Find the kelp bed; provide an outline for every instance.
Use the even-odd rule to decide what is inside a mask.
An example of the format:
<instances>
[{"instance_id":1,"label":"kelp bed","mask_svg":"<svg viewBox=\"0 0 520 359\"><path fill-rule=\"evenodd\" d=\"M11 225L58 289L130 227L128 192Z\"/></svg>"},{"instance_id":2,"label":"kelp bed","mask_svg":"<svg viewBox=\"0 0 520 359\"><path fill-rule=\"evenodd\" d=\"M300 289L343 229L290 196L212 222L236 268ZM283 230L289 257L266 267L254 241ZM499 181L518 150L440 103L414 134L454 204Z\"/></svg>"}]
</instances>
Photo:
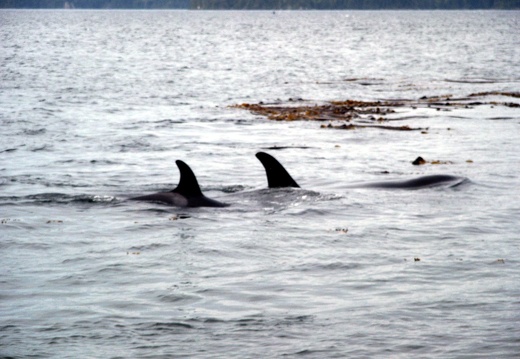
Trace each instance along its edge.
<instances>
[{"instance_id":1,"label":"kelp bed","mask_svg":"<svg viewBox=\"0 0 520 359\"><path fill-rule=\"evenodd\" d=\"M245 109L255 114L261 115L275 121L307 121L330 122L327 124L321 124L320 128L346 129L373 128L402 131L427 131L427 128L413 127L406 125L391 125L392 122L424 117L411 115L403 116L407 109L427 108L438 111L449 111L456 108L464 108L469 109L484 105L493 106L520 107L520 104L515 102L499 101L504 98L520 98L520 93L512 92L482 92L471 94L466 97L456 98L450 95L427 97L422 97L416 100L398 100L364 101L351 100L339 101L332 101L320 104L311 104L307 101L302 99L289 99L287 103L280 102L269 104L260 103L256 104L245 103L231 106L235 108Z\"/></svg>"}]
</instances>

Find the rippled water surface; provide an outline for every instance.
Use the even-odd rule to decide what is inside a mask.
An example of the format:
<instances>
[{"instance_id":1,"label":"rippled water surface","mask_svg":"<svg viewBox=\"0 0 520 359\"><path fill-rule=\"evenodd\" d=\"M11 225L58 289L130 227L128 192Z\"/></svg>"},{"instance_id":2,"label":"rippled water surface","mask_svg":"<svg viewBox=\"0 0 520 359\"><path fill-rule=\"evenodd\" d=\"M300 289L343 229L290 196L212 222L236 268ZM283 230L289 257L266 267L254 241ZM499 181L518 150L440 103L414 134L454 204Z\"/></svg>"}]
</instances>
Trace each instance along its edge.
<instances>
[{"instance_id":1,"label":"rippled water surface","mask_svg":"<svg viewBox=\"0 0 520 359\"><path fill-rule=\"evenodd\" d=\"M520 12L223 12L171 11L0 11L0 280L0 357L162 358L257 357L367 358L452 357L514 358L520 353L519 166L520 120L517 95L520 90ZM462 97L477 93L487 93L472 106L398 109L399 124L423 127L427 131L347 130L322 129L317 122L275 122L229 105L248 103L322 103L329 100L419 99L424 96ZM172 189L180 179L174 160L182 159L194 169L205 195L232 204L225 208L177 208L159 204L127 201L131 196ZM400 189L350 188L350 183L406 179L439 172L468 178L462 185L413 190ZM267 190L264 170L254 155L261 149L277 157L301 186L300 190ZM410 164L419 155L431 162L420 167Z\"/></svg>"}]
</instances>

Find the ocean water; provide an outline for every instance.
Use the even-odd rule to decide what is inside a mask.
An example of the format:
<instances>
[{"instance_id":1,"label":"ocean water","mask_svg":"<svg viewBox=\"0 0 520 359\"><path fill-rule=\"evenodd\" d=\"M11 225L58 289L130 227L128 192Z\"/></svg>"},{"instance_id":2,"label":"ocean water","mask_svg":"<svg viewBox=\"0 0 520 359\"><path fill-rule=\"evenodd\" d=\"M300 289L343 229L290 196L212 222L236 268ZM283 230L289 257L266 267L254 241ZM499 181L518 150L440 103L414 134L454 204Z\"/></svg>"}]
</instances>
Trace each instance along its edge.
<instances>
[{"instance_id":1,"label":"ocean water","mask_svg":"<svg viewBox=\"0 0 520 359\"><path fill-rule=\"evenodd\" d=\"M343 11L339 12L69 11L1 10L0 21L0 356L16 358L254 358L265 357L350 358L517 358L520 352L520 206L519 171L520 115L517 97L498 94L520 92L520 12L516 11ZM344 130L324 129L312 121L276 122L231 106L243 103L290 103L299 98L308 104L334 100L418 99L424 96L462 97L477 93L488 93L477 99L485 104L445 108L401 108L396 115L408 118L397 123L428 128L424 133L374 129ZM190 164L207 196L232 204L225 208L179 208L153 203L126 201L130 197L174 188L178 181L177 158ZM350 189L350 183L407 179L440 172L468 178L461 186L412 190ZM257 151L266 151L280 160L303 189L297 190L268 190L263 168L254 155ZM420 155L431 163L416 167L410 163Z\"/></svg>"}]
</instances>

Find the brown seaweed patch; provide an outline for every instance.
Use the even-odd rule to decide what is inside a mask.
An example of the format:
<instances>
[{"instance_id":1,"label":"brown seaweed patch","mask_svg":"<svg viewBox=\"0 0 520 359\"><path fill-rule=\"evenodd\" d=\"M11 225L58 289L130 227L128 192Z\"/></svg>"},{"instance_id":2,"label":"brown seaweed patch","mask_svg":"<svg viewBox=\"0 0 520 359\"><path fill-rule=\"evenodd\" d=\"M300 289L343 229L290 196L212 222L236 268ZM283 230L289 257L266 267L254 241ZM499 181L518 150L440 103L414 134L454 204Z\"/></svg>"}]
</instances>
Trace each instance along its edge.
<instances>
[{"instance_id":1,"label":"brown seaweed patch","mask_svg":"<svg viewBox=\"0 0 520 359\"><path fill-rule=\"evenodd\" d=\"M348 107L346 108L352 109L356 107L359 108L365 108L369 107L373 108L386 107L396 107L404 105L402 102L384 101L370 101L348 100L344 100L342 101L330 101L331 104L335 106Z\"/></svg>"},{"instance_id":2,"label":"brown seaweed patch","mask_svg":"<svg viewBox=\"0 0 520 359\"><path fill-rule=\"evenodd\" d=\"M431 162L430 160L430 164L434 165L447 164L453 164L453 162L452 161L438 160L432 160Z\"/></svg>"},{"instance_id":3,"label":"brown seaweed patch","mask_svg":"<svg viewBox=\"0 0 520 359\"><path fill-rule=\"evenodd\" d=\"M246 109L256 114L266 116L269 120L282 121L311 120L320 120L320 114L326 112L316 106L275 106L259 104L250 104L244 103L244 104L232 106L234 107Z\"/></svg>"},{"instance_id":4,"label":"brown seaweed patch","mask_svg":"<svg viewBox=\"0 0 520 359\"><path fill-rule=\"evenodd\" d=\"M4 218L0 220L1 225L2 224L6 224L10 222L19 222L22 220L18 219Z\"/></svg>"},{"instance_id":5,"label":"brown seaweed patch","mask_svg":"<svg viewBox=\"0 0 520 359\"><path fill-rule=\"evenodd\" d=\"M455 97L451 94L445 94L434 96L426 96L416 99L380 100L376 101L364 101L351 99L330 101L325 103L309 105L308 101L300 99L295 100L291 99L285 104L281 103L265 104L261 102L257 104L244 103L230 106L234 108L245 109L251 112L275 121L313 121L322 122L327 121L331 124L319 126L323 128L348 129L375 128L398 131L409 131L420 130L424 135L429 128L413 128L407 125L401 126L394 126L382 125L383 122L428 118L428 116L421 115L417 116L406 114L407 110L421 108L443 111L450 111L454 109L470 109L481 105L520 107L520 103L505 103L493 101L486 101L482 98L474 102L475 97L482 97L499 95L520 98L520 93L512 92L491 91L487 92L475 93L465 97ZM358 79L350 79L355 82Z\"/></svg>"},{"instance_id":6,"label":"brown seaweed patch","mask_svg":"<svg viewBox=\"0 0 520 359\"><path fill-rule=\"evenodd\" d=\"M348 232L348 228L344 228L343 227L339 228L335 228L334 230L330 230L337 233L347 234Z\"/></svg>"},{"instance_id":7,"label":"brown seaweed patch","mask_svg":"<svg viewBox=\"0 0 520 359\"><path fill-rule=\"evenodd\" d=\"M486 92L482 92L470 94L469 97L480 97L499 96L516 98L520 98L520 92L516 92L494 91L488 91ZM504 106L514 108L519 108L520 104L519 103L511 102L505 102L491 101L487 103L488 105L499 106ZM483 103L477 103L480 104L485 104Z\"/></svg>"},{"instance_id":8,"label":"brown seaweed patch","mask_svg":"<svg viewBox=\"0 0 520 359\"><path fill-rule=\"evenodd\" d=\"M486 92L482 92L470 94L469 97L477 97L496 96L505 96L509 97L520 98L520 92L511 92L493 91L490 91Z\"/></svg>"},{"instance_id":9,"label":"brown seaweed patch","mask_svg":"<svg viewBox=\"0 0 520 359\"><path fill-rule=\"evenodd\" d=\"M373 128L398 131L403 131L426 130L423 128L413 128L407 125L399 126L394 126L382 125L381 123L388 121L385 116L395 112L394 108L397 107L405 106L405 102L399 101L369 101L347 100L343 101L332 101L325 104L311 106L307 105L298 106L292 105L266 105L262 103L256 104L243 103L232 107L246 109L252 112L266 117L270 120L279 121L296 121L300 120L313 121L343 122L338 125L329 124L320 126L323 128L346 129Z\"/></svg>"},{"instance_id":10,"label":"brown seaweed patch","mask_svg":"<svg viewBox=\"0 0 520 359\"><path fill-rule=\"evenodd\" d=\"M371 102L352 100L334 101L325 104L317 105L277 105L251 104L245 103L233 106L231 107L245 109L253 113L267 117L269 120L280 121L336 121L349 122L356 119L370 123L388 121L384 116L396 112L392 107L402 106L403 104L395 102L383 102L381 101ZM357 127L378 127L383 128L386 126L359 125L354 125ZM389 130L398 128L391 126L387 126Z\"/></svg>"},{"instance_id":11,"label":"brown seaweed patch","mask_svg":"<svg viewBox=\"0 0 520 359\"><path fill-rule=\"evenodd\" d=\"M310 149L314 147L304 146L278 146L274 145L276 146L264 147L261 149L270 150L276 150L293 149Z\"/></svg>"},{"instance_id":12,"label":"brown seaweed patch","mask_svg":"<svg viewBox=\"0 0 520 359\"><path fill-rule=\"evenodd\" d=\"M327 125L321 125L321 128L330 128L337 129L352 130L360 128L374 128L390 130L399 131L421 131L425 129L421 128L412 128L408 125L398 126L373 125L351 124L345 124L334 126L336 125L329 124Z\"/></svg>"}]
</instances>

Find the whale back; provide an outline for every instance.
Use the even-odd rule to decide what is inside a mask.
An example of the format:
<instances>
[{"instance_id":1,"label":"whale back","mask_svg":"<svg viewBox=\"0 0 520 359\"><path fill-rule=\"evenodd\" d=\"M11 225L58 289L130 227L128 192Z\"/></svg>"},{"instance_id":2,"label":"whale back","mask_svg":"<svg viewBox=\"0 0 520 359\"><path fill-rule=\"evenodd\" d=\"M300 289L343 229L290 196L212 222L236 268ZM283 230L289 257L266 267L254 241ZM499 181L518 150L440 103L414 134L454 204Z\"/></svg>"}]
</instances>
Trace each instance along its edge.
<instances>
[{"instance_id":1,"label":"whale back","mask_svg":"<svg viewBox=\"0 0 520 359\"><path fill-rule=\"evenodd\" d=\"M264 152L259 152L255 155L261 162L265 169L269 188L281 188L290 187L301 188L283 166L272 156Z\"/></svg>"},{"instance_id":2,"label":"whale back","mask_svg":"<svg viewBox=\"0 0 520 359\"><path fill-rule=\"evenodd\" d=\"M417 189L435 187L440 186L455 187L467 181L467 178L449 175L440 174L438 175L428 175L406 180L395 180L380 182L375 182L352 184L346 187L350 188L370 188L393 189Z\"/></svg>"}]
</instances>

